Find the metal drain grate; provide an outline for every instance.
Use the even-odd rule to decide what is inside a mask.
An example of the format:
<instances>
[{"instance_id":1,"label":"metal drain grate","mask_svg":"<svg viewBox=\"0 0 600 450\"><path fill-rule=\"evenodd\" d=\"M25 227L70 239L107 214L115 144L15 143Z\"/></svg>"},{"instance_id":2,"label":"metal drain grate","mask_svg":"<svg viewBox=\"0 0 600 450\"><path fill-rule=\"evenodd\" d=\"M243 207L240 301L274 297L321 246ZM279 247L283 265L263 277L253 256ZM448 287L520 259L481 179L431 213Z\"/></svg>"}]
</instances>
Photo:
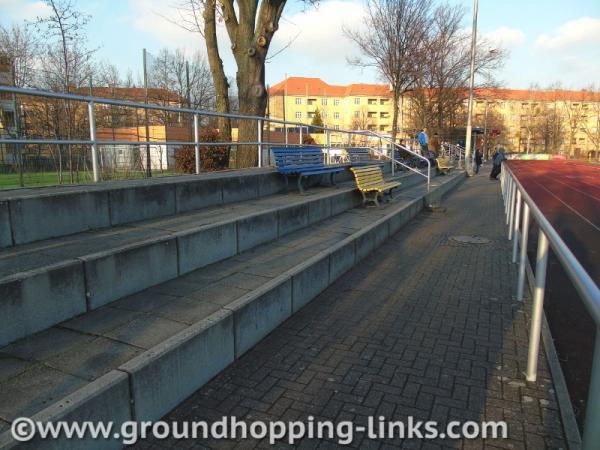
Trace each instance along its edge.
<instances>
[{"instance_id":1,"label":"metal drain grate","mask_svg":"<svg viewBox=\"0 0 600 450\"><path fill-rule=\"evenodd\" d=\"M483 245L491 243L491 240L480 236L466 236L461 235L457 236L452 236L448 239L459 243L464 244Z\"/></svg>"}]
</instances>

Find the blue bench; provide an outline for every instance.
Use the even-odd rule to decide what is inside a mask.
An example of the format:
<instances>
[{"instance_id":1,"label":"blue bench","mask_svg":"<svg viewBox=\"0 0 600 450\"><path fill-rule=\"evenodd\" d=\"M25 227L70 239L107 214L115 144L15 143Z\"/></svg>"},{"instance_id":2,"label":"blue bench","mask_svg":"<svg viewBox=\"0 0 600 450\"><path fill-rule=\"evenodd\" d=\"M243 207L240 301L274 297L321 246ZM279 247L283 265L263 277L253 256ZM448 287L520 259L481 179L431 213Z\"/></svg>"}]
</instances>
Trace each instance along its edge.
<instances>
[{"instance_id":1,"label":"blue bench","mask_svg":"<svg viewBox=\"0 0 600 450\"><path fill-rule=\"evenodd\" d=\"M288 176L297 176L298 188L300 192L304 192L301 178L313 175L320 175L329 174L330 178L330 183L334 186L334 174L345 170L345 166L335 165L325 165L323 161L323 155L320 147L281 147L277 148L272 148L278 170L285 178L286 190L288 187Z\"/></svg>"},{"instance_id":2,"label":"blue bench","mask_svg":"<svg viewBox=\"0 0 600 450\"><path fill-rule=\"evenodd\" d=\"M352 166L359 166L374 165L383 164L383 162L377 160L373 160L371 157L370 148L366 147L350 147L346 149L348 156L349 160Z\"/></svg>"}]
</instances>

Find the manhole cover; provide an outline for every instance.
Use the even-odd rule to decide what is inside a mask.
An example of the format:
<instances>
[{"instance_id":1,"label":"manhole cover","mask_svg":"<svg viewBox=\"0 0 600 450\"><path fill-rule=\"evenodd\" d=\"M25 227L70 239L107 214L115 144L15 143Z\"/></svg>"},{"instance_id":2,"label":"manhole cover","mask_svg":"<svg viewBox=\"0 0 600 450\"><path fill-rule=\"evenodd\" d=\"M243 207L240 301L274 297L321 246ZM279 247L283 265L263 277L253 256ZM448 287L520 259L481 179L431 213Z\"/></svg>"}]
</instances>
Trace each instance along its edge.
<instances>
[{"instance_id":1,"label":"manhole cover","mask_svg":"<svg viewBox=\"0 0 600 450\"><path fill-rule=\"evenodd\" d=\"M479 245L488 244L491 242L490 239L485 238L480 236L453 236L449 238L456 242L458 242L464 244L474 244Z\"/></svg>"}]
</instances>

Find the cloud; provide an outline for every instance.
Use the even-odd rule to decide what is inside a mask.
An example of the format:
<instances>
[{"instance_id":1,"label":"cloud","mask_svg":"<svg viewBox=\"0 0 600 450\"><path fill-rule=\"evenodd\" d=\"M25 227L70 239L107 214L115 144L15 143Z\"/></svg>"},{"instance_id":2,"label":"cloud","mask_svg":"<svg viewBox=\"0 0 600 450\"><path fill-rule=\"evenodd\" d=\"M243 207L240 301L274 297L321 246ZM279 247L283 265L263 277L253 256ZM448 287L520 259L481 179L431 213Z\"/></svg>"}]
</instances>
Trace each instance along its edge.
<instances>
[{"instance_id":1,"label":"cloud","mask_svg":"<svg viewBox=\"0 0 600 450\"><path fill-rule=\"evenodd\" d=\"M502 26L497 29L487 33L484 33L483 37L487 39L492 45L508 49L523 44L526 40L525 34L522 30L505 26Z\"/></svg>"},{"instance_id":2,"label":"cloud","mask_svg":"<svg viewBox=\"0 0 600 450\"><path fill-rule=\"evenodd\" d=\"M50 7L42 1L16 0L0 0L0 9L2 12L3 18L14 21L27 20L34 20L38 17L44 17L50 15Z\"/></svg>"},{"instance_id":3,"label":"cloud","mask_svg":"<svg viewBox=\"0 0 600 450\"><path fill-rule=\"evenodd\" d=\"M280 22L280 28L275 35L270 49L273 53L293 40L289 48L284 51L281 56L282 59L295 61L299 67L308 67L315 64L322 64L347 68L346 57L356 55L356 49L353 43L343 35L343 26L353 30L359 27L363 18L363 8L361 3L335 0L320 3L320 6L288 15L284 11L284 16ZM319 70L315 67L315 73ZM275 61L280 64L276 57Z\"/></svg>"},{"instance_id":4,"label":"cloud","mask_svg":"<svg viewBox=\"0 0 600 450\"><path fill-rule=\"evenodd\" d=\"M568 21L558 28L554 35L542 34L536 39L535 48L543 50L562 50L576 48L583 46L587 47L591 45L597 46L600 41L600 18L583 17L575 20Z\"/></svg>"}]
</instances>

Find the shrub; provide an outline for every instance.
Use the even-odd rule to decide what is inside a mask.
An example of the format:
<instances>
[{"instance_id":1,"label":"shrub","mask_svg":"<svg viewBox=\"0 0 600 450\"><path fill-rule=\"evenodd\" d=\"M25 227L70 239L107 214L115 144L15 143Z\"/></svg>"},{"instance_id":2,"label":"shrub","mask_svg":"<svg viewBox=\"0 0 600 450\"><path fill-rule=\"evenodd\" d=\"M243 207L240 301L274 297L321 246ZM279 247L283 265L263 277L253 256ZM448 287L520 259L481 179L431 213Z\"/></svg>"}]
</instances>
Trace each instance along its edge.
<instances>
[{"instance_id":1,"label":"shrub","mask_svg":"<svg viewBox=\"0 0 600 450\"><path fill-rule=\"evenodd\" d=\"M201 146L200 150L201 170L208 171L222 170L228 168L229 164L229 148L224 146ZM186 145L176 151L175 158L175 166L178 171L185 173L195 173L195 149L193 145ZM200 142L219 142L219 134L218 130L210 128L200 129L199 138Z\"/></svg>"}]
</instances>

